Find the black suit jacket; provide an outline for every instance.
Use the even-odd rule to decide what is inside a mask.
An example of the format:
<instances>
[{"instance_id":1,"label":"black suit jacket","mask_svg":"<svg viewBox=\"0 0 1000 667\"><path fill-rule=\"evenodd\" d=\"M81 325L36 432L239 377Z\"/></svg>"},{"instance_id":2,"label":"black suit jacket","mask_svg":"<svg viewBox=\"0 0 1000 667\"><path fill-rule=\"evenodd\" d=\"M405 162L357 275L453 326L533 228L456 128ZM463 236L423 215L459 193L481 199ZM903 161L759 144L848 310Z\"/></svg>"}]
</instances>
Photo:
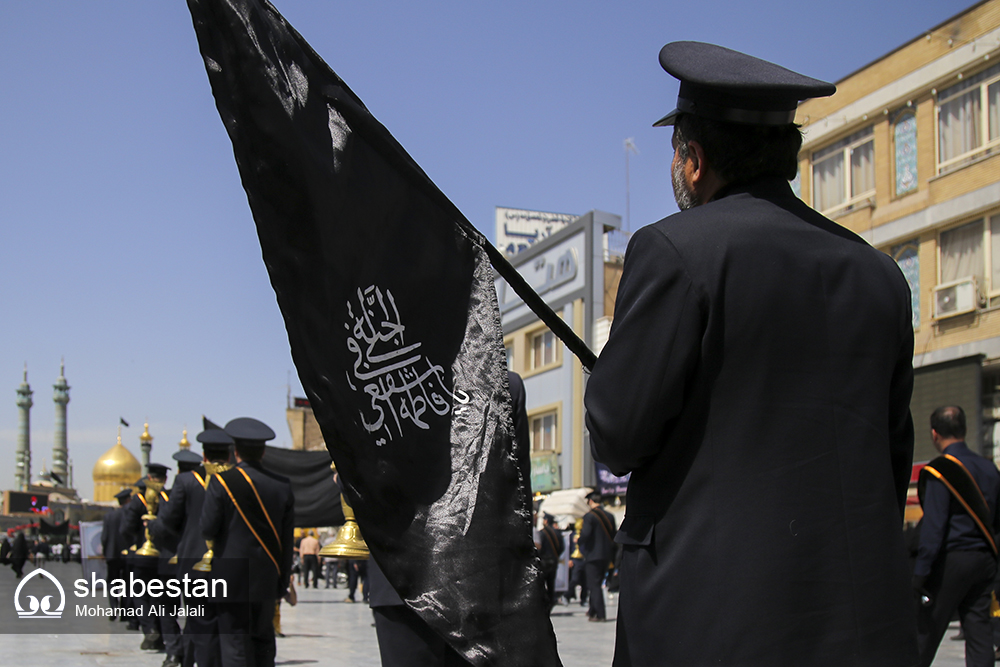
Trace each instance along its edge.
<instances>
[{"instance_id":1,"label":"black suit jacket","mask_svg":"<svg viewBox=\"0 0 1000 667\"><path fill-rule=\"evenodd\" d=\"M104 515L103 522L101 540L103 554L106 560L124 560L125 556L122 552L127 549L130 545L122 536L120 530L121 522L124 511L124 507L118 507Z\"/></svg>"},{"instance_id":2,"label":"black suit jacket","mask_svg":"<svg viewBox=\"0 0 1000 667\"><path fill-rule=\"evenodd\" d=\"M278 569L235 508L232 501L216 475L212 476L205 494L200 523L203 539L214 539L213 576L223 576L248 592L251 600L257 601L281 597L287 592L293 554L294 530L294 501L289 480L267 470L255 463L241 462L237 467L245 471L252 481L273 523L281 545L281 554L273 554L278 562Z\"/></svg>"},{"instance_id":3,"label":"black suit jacket","mask_svg":"<svg viewBox=\"0 0 1000 667\"><path fill-rule=\"evenodd\" d=\"M943 551L992 550L977 523L948 489L943 482L932 476L927 478L922 498L923 517L920 526L919 546L914 571L915 576L929 576L934 565L941 567L940 555ZM1000 473L993 462L971 451L965 442L955 442L945 448L942 454L957 458L973 477L989 509L991 520L987 525L996 543L996 536L1000 531L1000 514L997 510L1000 505Z\"/></svg>"},{"instance_id":4,"label":"black suit jacket","mask_svg":"<svg viewBox=\"0 0 1000 667\"><path fill-rule=\"evenodd\" d=\"M586 392L587 421L594 456L619 476L630 471L626 514L616 540L624 544L619 627L629 629L616 645L618 663L765 666L780 664L895 666L916 663L914 612L901 534L902 511L910 470L914 432L909 414L913 345L909 289L894 260L802 203L779 178L726 187L712 202L679 213L635 232L627 251L609 340L594 368Z\"/></svg>"},{"instance_id":5,"label":"black suit jacket","mask_svg":"<svg viewBox=\"0 0 1000 667\"><path fill-rule=\"evenodd\" d=\"M615 548L613 543L616 533L615 521L613 516L601 507L593 508L585 515L580 537L580 548L586 562L598 562L609 563L613 561Z\"/></svg>"},{"instance_id":6,"label":"black suit jacket","mask_svg":"<svg viewBox=\"0 0 1000 667\"><path fill-rule=\"evenodd\" d=\"M144 533L141 517L146 513L146 506L138 496L138 494L134 494L125 505L119 508L122 513L119 522L119 532L121 537L129 547L142 544L142 537Z\"/></svg>"},{"instance_id":7,"label":"black suit jacket","mask_svg":"<svg viewBox=\"0 0 1000 667\"><path fill-rule=\"evenodd\" d=\"M176 551L178 562L178 576L191 571L191 567L203 557L207 547L200 528L200 523L205 495L205 489L191 471L177 474L169 495L169 500L160 507L157 520L151 530L155 540L164 530L178 536ZM198 471L204 479L205 475L203 468Z\"/></svg>"}]
</instances>

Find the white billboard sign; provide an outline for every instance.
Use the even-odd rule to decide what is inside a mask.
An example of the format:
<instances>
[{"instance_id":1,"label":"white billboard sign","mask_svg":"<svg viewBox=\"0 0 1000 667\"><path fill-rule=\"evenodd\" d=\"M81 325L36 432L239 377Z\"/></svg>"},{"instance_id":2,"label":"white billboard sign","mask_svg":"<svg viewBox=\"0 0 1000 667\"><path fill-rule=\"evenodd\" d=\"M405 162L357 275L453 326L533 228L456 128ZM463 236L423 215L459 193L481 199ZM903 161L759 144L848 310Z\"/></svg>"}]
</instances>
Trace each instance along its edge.
<instances>
[{"instance_id":1,"label":"white billboard sign","mask_svg":"<svg viewBox=\"0 0 1000 667\"><path fill-rule=\"evenodd\" d=\"M529 247L534 243L547 237L573 222L579 216L571 214L546 212L496 207L496 246L508 255L513 255Z\"/></svg>"}]
</instances>

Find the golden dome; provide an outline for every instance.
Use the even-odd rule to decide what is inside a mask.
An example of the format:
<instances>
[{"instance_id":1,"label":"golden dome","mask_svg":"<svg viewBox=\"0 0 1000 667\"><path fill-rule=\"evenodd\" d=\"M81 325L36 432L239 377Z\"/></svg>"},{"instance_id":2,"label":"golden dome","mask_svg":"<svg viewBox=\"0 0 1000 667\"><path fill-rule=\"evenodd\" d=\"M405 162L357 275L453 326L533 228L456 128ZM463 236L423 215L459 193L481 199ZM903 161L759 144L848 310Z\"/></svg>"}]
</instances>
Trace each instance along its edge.
<instances>
[{"instance_id":1,"label":"golden dome","mask_svg":"<svg viewBox=\"0 0 1000 667\"><path fill-rule=\"evenodd\" d=\"M182 433L182 438L179 444L179 448L185 450L190 450L191 444L187 437L187 431L185 428Z\"/></svg>"},{"instance_id":2,"label":"golden dome","mask_svg":"<svg viewBox=\"0 0 1000 667\"><path fill-rule=\"evenodd\" d=\"M95 501L112 501L116 493L122 489L129 487L137 481L142 475L142 466L130 451L123 446L119 435L116 445L103 454L98 460L93 469L93 474Z\"/></svg>"}]
</instances>

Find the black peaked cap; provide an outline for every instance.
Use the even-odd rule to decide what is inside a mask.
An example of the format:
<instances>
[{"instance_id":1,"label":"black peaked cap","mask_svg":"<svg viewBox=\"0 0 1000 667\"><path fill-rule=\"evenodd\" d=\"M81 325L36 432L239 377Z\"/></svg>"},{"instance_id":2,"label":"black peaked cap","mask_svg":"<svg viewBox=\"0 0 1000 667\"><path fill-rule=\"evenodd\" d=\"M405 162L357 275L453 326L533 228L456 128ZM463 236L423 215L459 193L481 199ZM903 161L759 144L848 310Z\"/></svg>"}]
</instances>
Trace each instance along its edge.
<instances>
[{"instance_id":1,"label":"black peaked cap","mask_svg":"<svg viewBox=\"0 0 1000 667\"><path fill-rule=\"evenodd\" d=\"M203 457L189 450L179 450L173 454L172 458L180 464L194 464L196 465L202 462Z\"/></svg>"},{"instance_id":2,"label":"black peaked cap","mask_svg":"<svg viewBox=\"0 0 1000 667\"><path fill-rule=\"evenodd\" d=\"M272 429L262 422L253 418L245 417L233 419L225 425L225 432L234 440L239 442L239 444L262 445L267 441L274 439L276 435Z\"/></svg>"},{"instance_id":3,"label":"black peaked cap","mask_svg":"<svg viewBox=\"0 0 1000 667\"><path fill-rule=\"evenodd\" d=\"M162 464L156 463L150 463L148 466L148 472L150 475L161 476L166 476L169 469L170 471L170 467Z\"/></svg>"},{"instance_id":4,"label":"black peaked cap","mask_svg":"<svg viewBox=\"0 0 1000 667\"><path fill-rule=\"evenodd\" d=\"M662 67L681 82L676 109L656 122L654 126L672 125L679 114L687 113L714 120L754 125L776 126L792 124L799 101L832 95L837 89L833 84L802 75L770 62L720 46L698 42L683 41L666 44L660 51L659 60Z\"/></svg>"},{"instance_id":5,"label":"black peaked cap","mask_svg":"<svg viewBox=\"0 0 1000 667\"><path fill-rule=\"evenodd\" d=\"M204 445L219 445L227 447L233 444L233 438L228 435L225 431L220 428L211 428L200 433L196 436L196 440Z\"/></svg>"}]
</instances>

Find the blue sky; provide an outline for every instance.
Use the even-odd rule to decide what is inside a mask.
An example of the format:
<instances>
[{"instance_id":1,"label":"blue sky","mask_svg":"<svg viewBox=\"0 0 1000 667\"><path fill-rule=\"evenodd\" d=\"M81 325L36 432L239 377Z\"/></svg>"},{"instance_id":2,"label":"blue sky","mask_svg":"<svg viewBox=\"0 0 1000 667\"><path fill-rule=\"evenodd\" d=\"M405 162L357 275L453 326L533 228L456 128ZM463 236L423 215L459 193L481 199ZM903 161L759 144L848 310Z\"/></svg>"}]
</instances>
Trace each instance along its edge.
<instances>
[{"instance_id":1,"label":"blue sky","mask_svg":"<svg viewBox=\"0 0 1000 667\"><path fill-rule=\"evenodd\" d=\"M78 489L92 495L91 471L99 455L114 444L119 416L130 422L123 441L136 454L144 420L154 437L153 460L168 460L186 426L192 441L203 413L221 424L240 415L261 418L278 433L277 446L291 444L284 413L286 394L302 395L226 133L216 111L186 5L182 0L61 2L0 2L0 221L0 387L8 386L6 403L0 400L0 489L11 487L18 415L14 400L25 362L34 394L32 417L33 472L51 460L54 414L51 391L63 355L71 391L68 440ZM476 226L492 239L494 206L574 213L597 209L625 215L625 139L633 136L640 153L631 157L631 228L648 224L676 210L669 185L670 131L649 126L673 107L677 83L658 67L657 52L669 40L698 40L722 44L834 82L963 10L970 3L951 1L731 2L443 2L277 0L277 7Z\"/></svg>"}]
</instances>

